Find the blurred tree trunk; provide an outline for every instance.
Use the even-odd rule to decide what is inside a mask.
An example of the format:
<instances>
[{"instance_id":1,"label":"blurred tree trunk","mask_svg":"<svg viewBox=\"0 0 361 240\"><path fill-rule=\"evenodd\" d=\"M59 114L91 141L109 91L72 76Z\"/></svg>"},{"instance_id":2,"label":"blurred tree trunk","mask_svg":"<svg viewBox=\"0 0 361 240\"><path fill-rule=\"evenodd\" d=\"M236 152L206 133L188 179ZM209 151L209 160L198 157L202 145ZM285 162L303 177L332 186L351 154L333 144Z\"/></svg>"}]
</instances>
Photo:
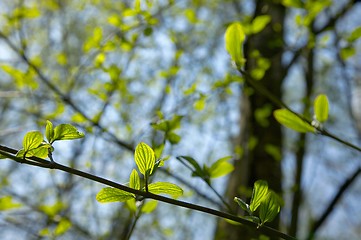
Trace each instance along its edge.
<instances>
[{"instance_id":1,"label":"blurred tree trunk","mask_svg":"<svg viewBox=\"0 0 361 240\"><path fill-rule=\"evenodd\" d=\"M259 179L268 180L269 187L278 193L281 193L281 182L282 178L281 169L282 137L280 125L274 120L272 112L279 107L274 105L264 96L245 85L243 91L241 102L240 115L240 129L239 144L242 148L240 159L235 162L235 170L230 177L227 188L226 193L229 202L232 202L235 196L245 198L244 192L240 187L252 187L254 182ZM272 20L261 32L249 37L245 46L245 54L247 61L245 70L250 74L258 65L256 54L258 51L260 56L270 61L270 67L260 81L265 87L275 95L281 98L281 87L284 76L284 69L281 64L283 49L283 29L285 13L285 8L277 1L261 0L256 2L256 7L254 17L262 15L267 15L271 16ZM257 232L242 226L232 225L221 220L219 220L215 236L216 239L249 239L256 236ZM278 229L279 219L276 219L268 225ZM236 204L232 204L235 212L239 209Z\"/></svg>"}]
</instances>

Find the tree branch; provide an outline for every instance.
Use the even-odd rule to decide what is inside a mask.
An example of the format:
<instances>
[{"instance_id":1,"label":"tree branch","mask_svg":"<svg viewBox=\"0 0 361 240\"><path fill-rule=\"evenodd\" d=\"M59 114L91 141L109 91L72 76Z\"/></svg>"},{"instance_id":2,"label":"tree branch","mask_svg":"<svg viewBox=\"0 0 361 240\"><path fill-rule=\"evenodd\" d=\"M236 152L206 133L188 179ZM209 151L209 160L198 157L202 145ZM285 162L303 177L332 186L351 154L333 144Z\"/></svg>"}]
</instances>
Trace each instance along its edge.
<instances>
[{"instance_id":1,"label":"tree branch","mask_svg":"<svg viewBox=\"0 0 361 240\"><path fill-rule=\"evenodd\" d=\"M173 205L189 209L204 213L218 217L234 221L245 225L253 229L267 235L272 237L276 237L288 240L292 240L297 239L286 234L269 227L265 226L258 226L258 224L252 222L240 217L216 210L198 205L154 194L147 192L134 189L98 176L59 164L58 163L35 157L31 157L24 160L15 156L17 150L4 146L0 145L0 154L9 158L17 162L26 164L35 165L32 163L39 163L35 166L51 169L55 169L87 179L96 182L128 192L148 198L156 200Z\"/></svg>"}]
</instances>

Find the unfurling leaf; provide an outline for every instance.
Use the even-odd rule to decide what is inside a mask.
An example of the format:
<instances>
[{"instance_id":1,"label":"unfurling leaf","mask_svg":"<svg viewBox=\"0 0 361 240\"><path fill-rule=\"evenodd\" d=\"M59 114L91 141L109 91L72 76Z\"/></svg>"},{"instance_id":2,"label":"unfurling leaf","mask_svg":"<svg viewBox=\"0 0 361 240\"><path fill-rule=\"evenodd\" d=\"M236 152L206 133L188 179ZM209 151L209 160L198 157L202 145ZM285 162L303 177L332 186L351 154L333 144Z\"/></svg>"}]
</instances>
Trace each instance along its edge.
<instances>
[{"instance_id":1,"label":"unfurling leaf","mask_svg":"<svg viewBox=\"0 0 361 240\"><path fill-rule=\"evenodd\" d=\"M46 127L45 135L49 143L51 143L53 139L54 135L54 130L52 122L51 122L47 120Z\"/></svg>"},{"instance_id":2,"label":"unfurling leaf","mask_svg":"<svg viewBox=\"0 0 361 240\"><path fill-rule=\"evenodd\" d=\"M146 144L142 142L138 144L135 151L135 160L136 164L138 167L140 172L144 175L148 172L149 176L150 175L152 174L155 163L155 155L153 149Z\"/></svg>"},{"instance_id":3,"label":"unfurling leaf","mask_svg":"<svg viewBox=\"0 0 361 240\"><path fill-rule=\"evenodd\" d=\"M244 58L243 57L243 45L245 38L245 34L241 24L239 22L235 22L228 26L228 27L225 33L225 46L227 51L230 55L232 59L236 64L238 66L242 66L245 62Z\"/></svg>"},{"instance_id":4,"label":"unfurling leaf","mask_svg":"<svg viewBox=\"0 0 361 240\"><path fill-rule=\"evenodd\" d=\"M278 109L273 112L275 119L281 124L285 126L298 132L304 133L309 132L315 132L315 129L308 123L303 120L295 114L290 111L286 109Z\"/></svg>"},{"instance_id":5,"label":"unfurling leaf","mask_svg":"<svg viewBox=\"0 0 361 240\"><path fill-rule=\"evenodd\" d=\"M266 196L268 191L268 184L266 181L262 180L257 180L254 184L250 205L250 209L253 213L257 209Z\"/></svg>"},{"instance_id":6,"label":"unfurling leaf","mask_svg":"<svg viewBox=\"0 0 361 240\"><path fill-rule=\"evenodd\" d=\"M138 173L135 169L133 169L131 174L130 176L129 183L129 187L138 190L140 189L140 179Z\"/></svg>"},{"instance_id":7,"label":"unfurling leaf","mask_svg":"<svg viewBox=\"0 0 361 240\"><path fill-rule=\"evenodd\" d=\"M234 196L234 200L243 210L248 212L248 214L251 214L252 212L251 213L250 208L248 204L244 202L241 198L235 197Z\"/></svg>"},{"instance_id":8,"label":"unfurling leaf","mask_svg":"<svg viewBox=\"0 0 361 240\"><path fill-rule=\"evenodd\" d=\"M181 188L175 184L167 182L157 182L153 183L150 183L148 186L148 191L154 194L166 194L174 198L177 198L183 195L183 191L182 188Z\"/></svg>"},{"instance_id":9,"label":"unfurling leaf","mask_svg":"<svg viewBox=\"0 0 361 240\"><path fill-rule=\"evenodd\" d=\"M321 94L319 95L318 95L314 102L314 106L315 116L316 120L317 120L322 123L323 122L324 122L328 119L329 105L328 99L326 95L322 94Z\"/></svg>"},{"instance_id":10,"label":"unfurling leaf","mask_svg":"<svg viewBox=\"0 0 361 240\"><path fill-rule=\"evenodd\" d=\"M269 22L271 21L271 17L268 15L259 15L261 16L257 16L252 22L251 27L251 32L252 34L256 34L262 31Z\"/></svg>"},{"instance_id":11,"label":"unfurling leaf","mask_svg":"<svg viewBox=\"0 0 361 240\"><path fill-rule=\"evenodd\" d=\"M225 157L218 160L214 163L213 163L209 169L210 177L213 178L217 178L226 175L234 170L234 166L230 163L228 161L233 157Z\"/></svg>"},{"instance_id":12,"label":"unfurling leaf","mask_svg":"<svg viewBox=\"0 0 361 240\"><path fill-rule=\"evenodd\" d=\"M49 143L51 143L57 140L71 140L81 138L85 137L84 136L84 134L78 131L75 127L70 124L60 124L54 128L54 133L52 141Z\"/></svg>"},{"instance_id":13,"label":"unfurling leaf","mask_svg":"<svg viewBox=\"0 0 361 240\"><path fill-rule=\"evenodd\" d=\"M106 187L106 188L101 189L96 196L96 200L101 203L116 202L123 202L136 197L135 196L135 195L131 193L115 188L110 187Z\"/></svg>"},{"instance_id":14,"label":"unfurling leaf","mask_svg":"<svg viewBox=\"0 0 361 240\"><path fill-rule=\"evenodd\" d=\"M280 210L280 206L277 195L273 191L269 191L263 202L261 203L260 208L259 215L261 220L261 224L264 224L265 222L269 222L273 220L276 217Z\"/></svg>"}]
</instances>

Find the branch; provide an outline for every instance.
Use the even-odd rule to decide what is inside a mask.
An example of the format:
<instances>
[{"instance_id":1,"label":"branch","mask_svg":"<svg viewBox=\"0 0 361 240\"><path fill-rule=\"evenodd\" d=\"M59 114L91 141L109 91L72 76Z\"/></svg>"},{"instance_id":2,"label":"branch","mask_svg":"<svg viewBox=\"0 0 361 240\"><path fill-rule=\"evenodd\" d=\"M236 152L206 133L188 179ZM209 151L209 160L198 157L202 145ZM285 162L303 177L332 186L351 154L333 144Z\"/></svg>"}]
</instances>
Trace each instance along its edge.
<instances>
[{"instance_id":1,"label":"branch","mask_svg":"<svg viewBox=\"0 0 361 240\"><path fill-rule=\"evenodd\" d=\"M156 200L173 205L193 210L240 223L250 227L254 229L254 230L272 237L276 237L281 238L287 240L292 240L297 239L272 228L265 226L258 226L258 224L252 222L240 217L216 210L198 205L165 197L147 192L142 191L134 189L98 176L59 164L58 163L35 157L26 158L26 160L19 158L14 155L18 151L14 149L4 146L0 145L0 154L9 158L17 162L26 164L35 165L32 163L37 163L37 166L50 169L55 169L87 179L110 186L121 190L148 198Z\"/></svg>"},{"instance_id":2,"label":"branch","mask_svg":"<svg viewBox=\"0 0 361 240\"><path fill-rule=\"evenodd\" d=\"M335 206L344 193L351 185L356 179L361 172L361 168L359 167L343 184L339 189L337 193L329 204L325 211L324 212L318 220L314 223L308 236L307 239L313 239L314 235L314 234L324 222L332 211Z\"/></svg>"}]
</instances>

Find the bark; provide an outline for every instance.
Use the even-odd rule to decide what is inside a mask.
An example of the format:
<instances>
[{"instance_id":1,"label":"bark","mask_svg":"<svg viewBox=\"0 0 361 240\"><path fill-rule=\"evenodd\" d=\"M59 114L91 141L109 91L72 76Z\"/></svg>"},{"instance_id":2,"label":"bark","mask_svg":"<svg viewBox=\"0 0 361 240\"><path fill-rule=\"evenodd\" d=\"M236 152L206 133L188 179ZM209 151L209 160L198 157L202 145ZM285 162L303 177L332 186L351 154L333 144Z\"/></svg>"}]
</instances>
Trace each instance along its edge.
<instances>
[{"instance_id":1,"label":"bark","mask_svg":"<svg viewBox=\"0 0 361 240\"><path fill-rule=\"evenodd\" d=\"M281 154L282 150L282 140L281 127L274 119L272 113L277 107L272 104L265 96L261 95L255 90L251 89L247 86L244 86L240 111L241 111L239 144L243 150L243 153L239 160L235 161L235 170L230 177L227 188L226 193L229 202L232 202L235 196L245 198L244 194L240 190L241 186L252 188L255 181L261 179L268 181L269 187L280 194L281 192L281 182L282 178L280 160L273 154L269 151L270 148L277 149ZM271 15L272 21L265 28L262 32L249 37L245 46L245 54L247 61L245 70L250 74L257 66L257 60L253 58L254 51L259 51L261 56L270 60L271 65L260 82L275 95L281 98L281 87L284 75L281 60L283 49L283 29L285 13L285 8L277 1L261 0L257 2L254 16L265 15ZM243 226L235 226L220 220L216 230L215 239L250 239L259 235L255 229L249 229ZM266 122L257 120L254 112L267 106L271 108L270 115L266 118ZM278 229L279 219L276 219L268 225ZM249 143L251 139L255 139L257 144L251 148ZM233 204L234 211L243 215L236 204Z\"/></svg>"}]
</instances>

